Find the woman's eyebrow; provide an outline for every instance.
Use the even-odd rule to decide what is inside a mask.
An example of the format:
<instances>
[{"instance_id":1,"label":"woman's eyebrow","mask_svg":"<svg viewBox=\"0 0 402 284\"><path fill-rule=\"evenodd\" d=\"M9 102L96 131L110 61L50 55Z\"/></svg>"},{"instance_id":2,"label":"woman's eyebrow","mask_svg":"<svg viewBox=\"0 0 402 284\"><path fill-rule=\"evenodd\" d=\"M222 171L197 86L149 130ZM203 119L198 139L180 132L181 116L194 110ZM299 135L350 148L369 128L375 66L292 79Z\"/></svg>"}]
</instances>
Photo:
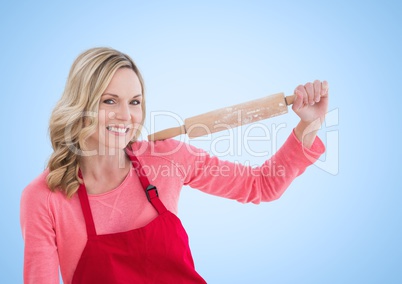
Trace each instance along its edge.
<instances>
[{"instance_id":1,"label":"woman's eyebrow","mask_svg":"<svg viewBox=\"0 0 402 284\"><path fill-rule=\"evenodd\" d=\"M116 94L110 93L105 93L101 95L103 96L108 95L114 97L120 97ZM135 98L142 96L142 94L138 94L134 96L132 97Z\"/></svg>"}]
</instances>

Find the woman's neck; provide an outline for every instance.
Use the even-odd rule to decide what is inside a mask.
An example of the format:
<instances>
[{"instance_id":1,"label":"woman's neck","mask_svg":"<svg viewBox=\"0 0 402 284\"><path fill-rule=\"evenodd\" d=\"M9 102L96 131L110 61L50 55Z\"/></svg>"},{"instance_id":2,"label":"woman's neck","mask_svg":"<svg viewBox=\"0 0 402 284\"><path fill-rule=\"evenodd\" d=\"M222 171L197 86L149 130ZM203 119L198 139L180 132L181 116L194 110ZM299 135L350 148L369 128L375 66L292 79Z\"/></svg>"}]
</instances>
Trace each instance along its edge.
<instances>
[{"instance_id":1,"label":"woman's neck","mask_svg":"<svg viewBox=\"0 0 402 284\"><path fill-rule=\"evenodd\" d=\"M85 156L81 157L79 164L88 193L97 194L106 192L120 185L127 175L131 167L131 162L123 150L113 155L107 154L103 155Z\"/></svg>"}]
</instances>

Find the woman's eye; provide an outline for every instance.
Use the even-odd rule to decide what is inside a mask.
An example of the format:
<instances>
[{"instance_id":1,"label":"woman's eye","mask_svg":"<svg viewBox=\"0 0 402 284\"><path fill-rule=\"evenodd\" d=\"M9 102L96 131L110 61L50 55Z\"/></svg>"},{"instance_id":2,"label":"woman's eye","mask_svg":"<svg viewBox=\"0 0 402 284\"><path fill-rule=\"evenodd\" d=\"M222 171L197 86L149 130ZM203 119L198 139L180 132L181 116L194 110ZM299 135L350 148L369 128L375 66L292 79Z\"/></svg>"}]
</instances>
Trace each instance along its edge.
<instances>
[{"instance_id":1,"label":"woman's eye","mask_svg":"<svg viewBox=\"0 0 402 284\"><path fill-rule=\"evenodd\" d=\"M135 100L131 101L131 104L134 105L139 105L140 103L140 101L138 100Z\"/></svg>"},{"instance_id":2,"label":"woman's eye","mask_svg":"<svg viewBox=\"0 0 402 284\"><path fill-rule=\"evenodd\" d=\"M108 104L113 104L114 102L114 100L112 99L107 99L103 101L103 103Z\"/></svg>"}]
</instances>

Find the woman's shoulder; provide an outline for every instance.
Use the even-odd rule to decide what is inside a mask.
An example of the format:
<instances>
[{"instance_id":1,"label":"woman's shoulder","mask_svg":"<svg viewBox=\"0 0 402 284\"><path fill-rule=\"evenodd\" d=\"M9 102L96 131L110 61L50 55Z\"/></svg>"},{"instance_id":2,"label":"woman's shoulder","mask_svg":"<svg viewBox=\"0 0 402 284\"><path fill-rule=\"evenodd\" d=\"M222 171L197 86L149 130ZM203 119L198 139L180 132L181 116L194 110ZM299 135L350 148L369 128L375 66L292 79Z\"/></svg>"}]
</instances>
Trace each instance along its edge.
<instances>
[{"instance_id":1,"label":"woman's shoulder","mask_svg":"<svg viewBox=\"0 0 402 284\"><path fill-rule=\"evenodd\" d=\"M50 170L46 169L35 178L24 188L24 192L39 191L44 191L46 188L48 191L50 190L48 186L47 185L46 178Z\"/></svg>"},{"instance_id":2,"label":"woman's shoulder","mask_svg":"<svg viewBox=\"0 0 402 284\"><path fill-rule=\"evenodd\" d=\"M52 193L46 182L46 178L49 172L47 168L46 170L41 173L26 186L22 192L21 201L21 205L31 205L46 202L51 193Z\"/></svg>"}]
</instances>

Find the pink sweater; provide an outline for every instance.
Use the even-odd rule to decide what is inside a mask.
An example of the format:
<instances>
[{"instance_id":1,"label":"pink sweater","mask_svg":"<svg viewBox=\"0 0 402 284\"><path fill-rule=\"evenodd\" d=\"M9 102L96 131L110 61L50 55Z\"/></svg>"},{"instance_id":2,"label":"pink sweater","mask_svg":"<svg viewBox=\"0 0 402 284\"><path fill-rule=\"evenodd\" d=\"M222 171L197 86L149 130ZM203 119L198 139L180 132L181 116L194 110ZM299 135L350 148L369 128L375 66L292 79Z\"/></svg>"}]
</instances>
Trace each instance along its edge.
<instances>
[{"instance_id":1,"label":"pink sweater","mask_svg":"<svg viewBox=\"0 0 402 284\"><path fill-rule=\"evenodd\" d=\"M150 182L157 186L161 200L170 211L177 215L180 190L184 184L207 193L244 202L259 203L263 201L271 201L279 198L295 177L299 175L324 152L324 145L318 137L310 149L305 149L292 133L284 144L272 158L259 167L253 168L221 160L210 156L204 151L175 140L168 140L152 143L145 141L133 144L133 149L149 176ZM52 192L48 189L45 179L48 171L46 170L28 185L23 191L21 201L21 224L23 237L25 242L24 259L24 283L59 283L59 267L65 284L71 283L75 269L87 239L85 223L77 194L68 200L60 191ZM144 226L157 216L156 211L148 201L133 168L120 186L106 193L97 195L88 195L93 215L97 234L105 234L126 231ZM275 163L275 172L269 167Z\"/></svg>"}]
</instances>

